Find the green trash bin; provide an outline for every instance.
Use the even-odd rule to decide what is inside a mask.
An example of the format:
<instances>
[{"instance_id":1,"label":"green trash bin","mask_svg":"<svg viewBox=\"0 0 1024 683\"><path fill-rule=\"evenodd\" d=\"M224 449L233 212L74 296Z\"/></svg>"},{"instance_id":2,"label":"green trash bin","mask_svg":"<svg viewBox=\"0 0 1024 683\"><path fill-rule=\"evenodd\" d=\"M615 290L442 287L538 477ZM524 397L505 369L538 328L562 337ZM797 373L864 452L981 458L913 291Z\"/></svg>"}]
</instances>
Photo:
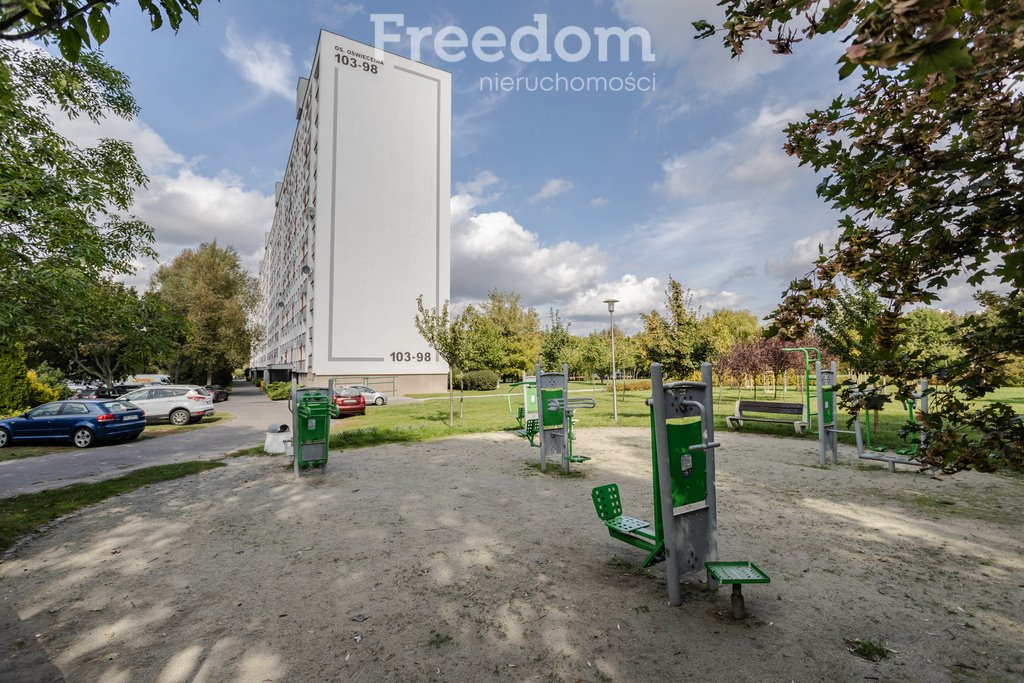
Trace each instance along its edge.
<instances>
[{"instance_id":1,"label":"green trash bin","mask_svg":"<svg viewBox=\"0 0 1024 683\"><path fill-rule=\"evenodd\" d=\"M300 395L296 409L296 429L293 437L298 468L303 469L313 466L326 467L328 456L328 444L330 429L330 401L326 395L315 393Z\"/></svg>"}]
</instances>

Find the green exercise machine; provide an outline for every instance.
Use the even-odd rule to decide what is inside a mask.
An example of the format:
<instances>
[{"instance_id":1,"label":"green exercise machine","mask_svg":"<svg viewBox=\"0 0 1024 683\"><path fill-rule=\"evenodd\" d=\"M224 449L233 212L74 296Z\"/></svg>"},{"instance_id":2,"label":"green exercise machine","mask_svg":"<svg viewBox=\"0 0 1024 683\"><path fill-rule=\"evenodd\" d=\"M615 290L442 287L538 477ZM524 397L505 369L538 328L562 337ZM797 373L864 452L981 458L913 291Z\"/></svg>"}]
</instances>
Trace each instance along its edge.
<instances>
[{"instance_id":1,"label":"green exercise machine","mask_svg":"<svg viewBox=\"0 0 1024 683\"><path fill-rule=\"evenodd\" d=\"M523 404L517 408L515 415L517 422L516 434L528 439L532 447L539 447L541 444L534 442L539 430L538 420L536 382L534 377L528 377L524 371L522 381L511 384L506 394L510 413L512 413L512 394L521 388L523 396Z\"/></svg>"},{"instance_id":2,"label":"green exercise machine","mask_svg":"<svg viewBox=\"0 0 1024 683\"><path fill-rule=\"evenodd\" d=\"M910 442L907 446L890 448L886 446L872 443L871 411L865 408L865 435L862 440L858 434L858 458L865 460L872 460L886 463L890 472L895 472L895 464L920 466L920 461L914 458L920 446L924 444L925 436L916 417L918 409L923 413L928 413L928 379L922 379L919 385L919 391L903 402L908 414L907 422ZM854 426L859 429L859 412ZM891 449L893 455L888 455Z\"/></svg>"},{"instance_id":3,"label":"green exercise machine","mask_svg":"<svg viewBox=\"0 0 1024 683\"><path fill-rule=\"evenodd\" d=\"M288 407L292 415L292 442L286 442L286 453L291 458L296 479L300 476L300 472L318 467L325 475L328 458L331 411L331 397L333 393L333 380L327 389L314 387L299 387L296 378L292 378Z\"/></svg>"},{"instance_id":4,"label":"green exercise machine","mask_svg":"<svg viewBox=\"0 0 1024 683\"><path fill-rule=\"evenodd\" d=\"M683 600L680 581L683 576L705 570L709 589L717 589L720 583L733 585L732 615L740 619L745 613L741 586L746 583L768 583L771 579L752 562L718 562L715 480L715 449L721 445L714 440L714 423L711 364L703 364L701 382L679 382L663 384L663 366L656 364L651 366L652 396L647 402L650 410L654 507L654 524L624 515L618 485L610 484L592 489L592 498L597 514L613 537L647 552L641 567L666 561L669 602L679 606Z\"/></svg>"},{"instance_id":5,"label":"green exercise machine","mask_svg":"<svg viewBox=\"0 0 1024 683\"><path fill-rule=\"evenodd\" d=\"M821 353L819 349L811 347L797 347L793 348L783 348L782 351L802 353L804 358L805 372L805 403L806 409L804 418L807 423L807 429L812 432L816 423L812 418L812 392L810 383L812 363L820 364L822 360Z\"/></svg>"},{"instance_id":6,"label":"green exercise machine","mask_svg":"<svg viewBox=\"0 0 1024 683\"><path fill-rule=\"evenodd\" d=\"M568 365L563 365L562 372L542 372L540 364L536 365L535 383L536 404L539 410L537 427L540 447L540 467L545 472L549 457L560 456L563 472L570 472L571 463L578 463L588 461L590 457L574 454L573 445L575 440L574 429L574 415L576 410L583 408L594 408L597 402L592 398L570 398L568 390Z\"/></svg>"}]
</instances>

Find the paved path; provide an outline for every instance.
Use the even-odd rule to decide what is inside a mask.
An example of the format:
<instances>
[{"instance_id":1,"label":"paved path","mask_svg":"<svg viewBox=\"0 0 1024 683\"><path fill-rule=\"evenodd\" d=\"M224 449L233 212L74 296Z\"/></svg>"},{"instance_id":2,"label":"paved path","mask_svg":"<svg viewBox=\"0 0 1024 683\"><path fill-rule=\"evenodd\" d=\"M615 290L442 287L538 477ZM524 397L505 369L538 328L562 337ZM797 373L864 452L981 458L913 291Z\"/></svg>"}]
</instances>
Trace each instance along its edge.
<instances>
[{"instance_id":1,"label":"paved path","mask_svg":"<svg viewBox=\"0 0 1024 683\"><path fill-rule=\"evenodd\" d=\"M253 386L243 381L232 384L233 391L229 401L215 404L216 410L237 416L226 423L178 434L172 434L148 440L60 452L43 456L0 462L0 498L66 486L73 483L98 481L119 476L128 471L155 465L220 458L227 452L262 444L269 423L291 423L286 401L272 402Z\"/></svg>"}]
</instances>

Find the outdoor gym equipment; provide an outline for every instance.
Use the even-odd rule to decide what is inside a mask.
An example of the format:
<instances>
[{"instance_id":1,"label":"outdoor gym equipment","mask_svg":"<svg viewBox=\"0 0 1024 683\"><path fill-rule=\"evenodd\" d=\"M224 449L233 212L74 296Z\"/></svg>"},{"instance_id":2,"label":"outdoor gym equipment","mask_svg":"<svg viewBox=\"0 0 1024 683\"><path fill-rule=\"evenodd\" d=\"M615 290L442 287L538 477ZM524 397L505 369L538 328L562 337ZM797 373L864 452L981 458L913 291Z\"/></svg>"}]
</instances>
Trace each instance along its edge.
<instances>
[{"instance_id":1,"label":"outdoor gym equipment","mask_svg":"<svg viewBox=\"0 0 1024 683\"><path fill-rule=\"evenodd\" d=\"M327 389L312 387L298 387L297 380L293 377L288 404L289 410L292 414L292 439L290 447L286 446L286 453L291 459L294 468L295 478L299 477L301 471L318 466L325 475L328 458L331 411L330 403L333 392L333 379Z\"/></svg>"},{"instance_id":2,"label":"outdoor gym equipment","mask_svg":"<svg viewBox=\"0 0 1024 683\"><path fill-rule=\"evenodd\" d=\"M914 427L910 432L912 440L909 446L891 449L894 455L887 455L890 449L885 446L871 444L871 433L872 429L869 409L865 411L865 420L866 438L862 440L859 433L859 412L855 422L858 433L857 438L858 458L865 460L881 461L887 463L888 468L891 473L895 472L895 464L902 464L920 466L921 462L912 457L917 453L920 444L924 443L924 435L916 419L915 410L919 400L921 413L928 413L928 380L924 379L920 381L918 393L912 395L904 404L908 411L908 423ZM865 448L870 452L865 452Z\"/></svg>"},{"instance_id":3,"label":"outdoor gym equipment","mask_svg":"<svg viewBox=\"0 0 1024 683\"><path fill-rule=\"evenodd\" d=\"M562 373L550 372L542 372L539 363L536 367L535 384L535 399L540 411L537 426L537 434L540 438L540 460L541 470L545 472L549 455L561 455L563 472L569 473L571 463L588 461L590 457L573 454L574 432L574 411L581 408L594 408L597 402L592 398L569 398L568 393L568 365L563 365Z\"/></svg>"},{"instance_id":4,"label":"outdoor gym equipment","mask_svg":"<svg viewBox=\"0 0 1024 683\"><path fill-rule=\"evenodd\" d=\"M828 464L828 452L831 452L831 458L832 464L838 464L838 434L843 433L854 434L859 444L860 434L859 422L855 422L855 431L838 429L835 398L835 388L837 377L837 364L833 361L829 370L823 370L821 360L816 360L815 365L815 375L817 402L817 428L819 444L819 463L822 467Z\"/></svg>"},{"instance_id":5,"label":"outdoor gym equipment","mask_svg":"<svg viewBox=\"0 0 1024 683\"><path fill-rule=\"evenodd\" d=\"M814 359L818 364L823 360L820 352L817 348L809 347L797 347L795 348L783 348L782 350L788 352L798 352L803 354L805 363L805 399L806 411L803 419L808 425L809 430L814 431L812 427L815 423L811 418L812 405L810 381L811 375L811 354L814 354Z\"/></svg>"},{"instance_id":6,"label":"outdoor gym equipment","mask_svg":"<svg viewBox=\"0 0 1024 683\"><path fill-rule=\"evenodd\" d=\"M866 434L861 428L860 411L854 416L853 430L838 429L838 423L834 389L837 377L836 362L831 363L831 370L823 370L819 360L815 363L817 391L817 425L819 437L819 464L823 466L828 464L828 454L831 453L831 464L838 464L838 434L854 434L859 459L886 462L890 472L895 472L895 464L920 465L919 461L910 457L917 453L918 443L912 443L906 447L893 449L894 455L882 455L890 452L886 446L873 446L871 442L871 422L869 409L864 409ZM927 396L928 380L921 380L919 393L915 394L905 404L908 410L908 422L919 427L914 414L917 400L921 402L921 412L927 412ZM911 432L923 443L923 433L918 429Z\"/></svg>"},{"instance_id":7,"label":"outdoor gym equipment","mask_svg":"<svg viewBox=\"0 0 1024 683\"><path fill-rule=\"evenodd\" d=\"M733 617L743 617L743 600L740 586L744 583L766 583L771 581L766 574L749 562L719 562L717 555L717 520L715 486L715 449L721 445L714 441L714 424L711 365L705 363L702 368L702 382L679 382L663 385L663 368L659 363L651 366L652 396L647 402L650 407L654 509L654 528L646 521L623 515L618 485L612 484L593 488L592 497L597 514L613 537L647 551L642 567L666 560L669 599L672 606L682 603L681 576L705 569L707 573L708 588L717 589L719 582L733 584Z\"/></svg>"},{"instance_id":8,"label":"outdoor gym equipment","mask_svg":"<svg viewBox=\"0 0 1024 683\"><path fill-rule=\"evenodd\" d=\"M538 425L537 396L535 378L527 376L524 371L522 381L510 384L507 394L509 412L512 413L512 394L517 388L522 387L523 399L523 405L517 408L516 417L518 428L515 433L528 439L531 446L538 447L534 440L539 430Z\"/></svg>"}]
</instances>

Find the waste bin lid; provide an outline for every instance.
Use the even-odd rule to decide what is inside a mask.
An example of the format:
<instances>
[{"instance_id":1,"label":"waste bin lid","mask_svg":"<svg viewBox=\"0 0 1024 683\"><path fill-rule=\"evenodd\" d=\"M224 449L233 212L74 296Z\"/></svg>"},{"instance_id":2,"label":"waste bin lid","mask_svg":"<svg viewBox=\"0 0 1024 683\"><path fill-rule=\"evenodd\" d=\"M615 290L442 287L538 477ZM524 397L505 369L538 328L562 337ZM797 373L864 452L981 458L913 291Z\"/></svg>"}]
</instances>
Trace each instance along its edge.
<instances>
[{"instance_id":1,"label":"waste bin lid","mask_svg":"<svg viewBox=\"0 0 1024 683\"><path fill-rule=\"evenodd\" d=\"M289 426L286 424L281 424L273 423L267 428L267 433L281 433L289 431Z\"/></svg>"}]
</instances>

